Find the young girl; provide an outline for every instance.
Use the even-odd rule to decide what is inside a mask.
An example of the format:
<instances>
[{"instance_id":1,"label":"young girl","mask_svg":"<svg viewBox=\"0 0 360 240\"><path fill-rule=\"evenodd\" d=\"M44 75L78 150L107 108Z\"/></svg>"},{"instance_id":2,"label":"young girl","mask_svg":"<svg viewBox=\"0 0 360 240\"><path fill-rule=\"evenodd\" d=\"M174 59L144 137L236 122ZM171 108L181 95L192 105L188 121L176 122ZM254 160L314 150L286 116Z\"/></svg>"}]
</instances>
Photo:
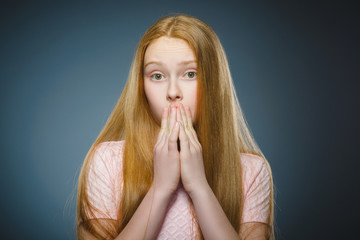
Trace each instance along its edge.
<instances>
[{"instance_id":1,"label":"young girl","mask_svg":"<svg viewBox=\"0 0 360 240\"><path fill-rule=\"evenodd\" d=\"M77 204L77 227L79 239L274 239L273 226L273 190L271 170L267 161L250 133L240 107L233 84L226 56L218 38L208 25L196 18L186 15L167 16L159 20L148 29L139 43L126 85L117 104L103 129L86 156L79 178Z\"/></svg>"}]
</instances>

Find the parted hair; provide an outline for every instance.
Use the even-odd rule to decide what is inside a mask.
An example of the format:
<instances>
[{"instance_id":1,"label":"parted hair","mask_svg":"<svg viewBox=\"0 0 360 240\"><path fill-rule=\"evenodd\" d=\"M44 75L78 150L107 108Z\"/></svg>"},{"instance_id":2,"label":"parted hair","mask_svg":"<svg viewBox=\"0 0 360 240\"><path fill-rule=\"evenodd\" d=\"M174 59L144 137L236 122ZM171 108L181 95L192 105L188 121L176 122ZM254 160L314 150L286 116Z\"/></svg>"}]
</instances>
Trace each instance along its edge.
<instances>
[{"instance_id":1,"label":"parted hair","mask_svg":"<svg viewBox=\"0 0 360 240\"><path fill-rule=\"evenodd\" d=\"M271 187L269 206L270 211L267 219L269 239L274 239L274 216L273 181L270 167L267 160L254 139L242 112L233 83L226 55L218 37L212 29L204 22L194 17L182 13L164 17L155 22L143 35L137 47L128 78L127 82L116 105L99 135L87 153L79 175L77 199L77 229L81 225L94 236L100 239L113 239L124 229L150 188L154 177L153 166L153 153L159 127L150 109L144 90L143 68L145 51L152 41L163 36L178 38L186 41L194 52L197 60L198 72L198 82L196 120L194 127L203 151L203 158L206 176L208 182L234 229L239 232L241 226L240 222L242 214L244 196L242 183L240 153L247 153L255 154L262 157L270 173ZM87 192L88 176L96 148L101 142L126 140L123 155L123 188L120 197L121 201L116 220L108 225L96 220L94 212L98 210L90 203Z\"/></svg>"}]
</instances>

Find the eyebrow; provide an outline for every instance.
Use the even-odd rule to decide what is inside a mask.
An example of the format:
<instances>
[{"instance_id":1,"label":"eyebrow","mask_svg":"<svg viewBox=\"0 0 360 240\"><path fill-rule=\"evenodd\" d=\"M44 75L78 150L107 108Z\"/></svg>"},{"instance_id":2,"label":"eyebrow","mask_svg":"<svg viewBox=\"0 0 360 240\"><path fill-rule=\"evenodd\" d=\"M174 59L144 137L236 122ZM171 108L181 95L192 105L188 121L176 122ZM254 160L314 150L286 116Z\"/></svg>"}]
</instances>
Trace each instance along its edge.
<instances>
[{"instance_id":1,"label":"eyebrow","mask_svg":"<svg viewBox=\"0 0 360 240\"><path fill-rule=\"evenodd\" d=\"M161 66L165 65L161 62L155 61L149 61L151 62L147 62L144 66L145 69L148 65L153 64L159 65ZM190 60L188 61L183 61L178 64L179 65L189 65L191 63L196 63L196 61L194 60Z\"/></svg>"}]
</instances>

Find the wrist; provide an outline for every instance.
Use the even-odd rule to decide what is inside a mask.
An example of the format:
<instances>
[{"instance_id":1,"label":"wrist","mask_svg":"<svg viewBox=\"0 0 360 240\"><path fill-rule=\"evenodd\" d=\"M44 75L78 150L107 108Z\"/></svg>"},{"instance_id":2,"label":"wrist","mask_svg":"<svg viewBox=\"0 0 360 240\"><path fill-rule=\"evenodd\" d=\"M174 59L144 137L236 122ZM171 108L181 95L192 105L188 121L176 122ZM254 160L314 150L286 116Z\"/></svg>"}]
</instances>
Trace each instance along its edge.
<instances>
[{"instance_id":1,"label":"wrist","mask_svg":"<svg viewBox=\"0 0 360 240\"><path fill-rule=\"evenodd\" d=\"M163 199L167 199L171 198L171 197L175 192L174 190L170 189L161 188L161 187L155 184L152 184L151 188L150 189L153 193L155 195Z\"/></svg>"},{"instance_id":2,"label":"wrist","mask_svg":"<svg viewBox=\"0 0 360 240\"><path fill-rule=\"evenodd\" d=\"M200 184L196 187L195 187L190 191L188 191L188 193L190 197L193 201L199 199L203 199L203 198L208 196L209 192L212 192L212 190L207 181L206 181L201 184Z\"/></svg>"}]
</instances>

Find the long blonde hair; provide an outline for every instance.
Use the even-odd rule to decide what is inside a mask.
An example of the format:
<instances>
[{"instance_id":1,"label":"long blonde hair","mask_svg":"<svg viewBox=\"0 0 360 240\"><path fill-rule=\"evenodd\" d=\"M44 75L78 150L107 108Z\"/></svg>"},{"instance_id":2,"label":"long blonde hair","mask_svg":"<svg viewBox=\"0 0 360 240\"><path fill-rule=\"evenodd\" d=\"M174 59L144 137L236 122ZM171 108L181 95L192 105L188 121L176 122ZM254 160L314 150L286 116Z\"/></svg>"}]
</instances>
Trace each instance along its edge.
<instances>
[{"instance_id":1,"label":"long blonde hair","mask_svg":"<svg viewBox=\"0 0 360 240\"><path fill-rule=\"evenodd\" d=\"M197 58L198 72L198 88L197 121L194 126L203 150L203 158L207 180L234 229L239 232L243 201L243 192L242 187L240 153L250 153L260 155L264 160L270 173L271 185L271 196L268 219L270 240L274 238L273 195L273 186L270 166L251 134L241 110L233 83L225 53L217 36L207 24L194 17L182 14L167 16L160 19L147 30L139 42L126 85L114 109L104 127L86 155L79 177L77 201L77 225L82 224L95 236L102 238L116 237L128 223L152 184L153 176L153 150L158 131L158 126L151 112L144 92L143 73L144 54L151 41L163 36L178 38L185 40L193 50ZM96 221L88 221L93 215L94 210L89 201L87 193L88 175L93 154L96 147L103 142L125 140L125 149L123 155L123 179L123 188L118 216L118 220L111 227L103 225Z\"/></svg>"}]
</instances>

